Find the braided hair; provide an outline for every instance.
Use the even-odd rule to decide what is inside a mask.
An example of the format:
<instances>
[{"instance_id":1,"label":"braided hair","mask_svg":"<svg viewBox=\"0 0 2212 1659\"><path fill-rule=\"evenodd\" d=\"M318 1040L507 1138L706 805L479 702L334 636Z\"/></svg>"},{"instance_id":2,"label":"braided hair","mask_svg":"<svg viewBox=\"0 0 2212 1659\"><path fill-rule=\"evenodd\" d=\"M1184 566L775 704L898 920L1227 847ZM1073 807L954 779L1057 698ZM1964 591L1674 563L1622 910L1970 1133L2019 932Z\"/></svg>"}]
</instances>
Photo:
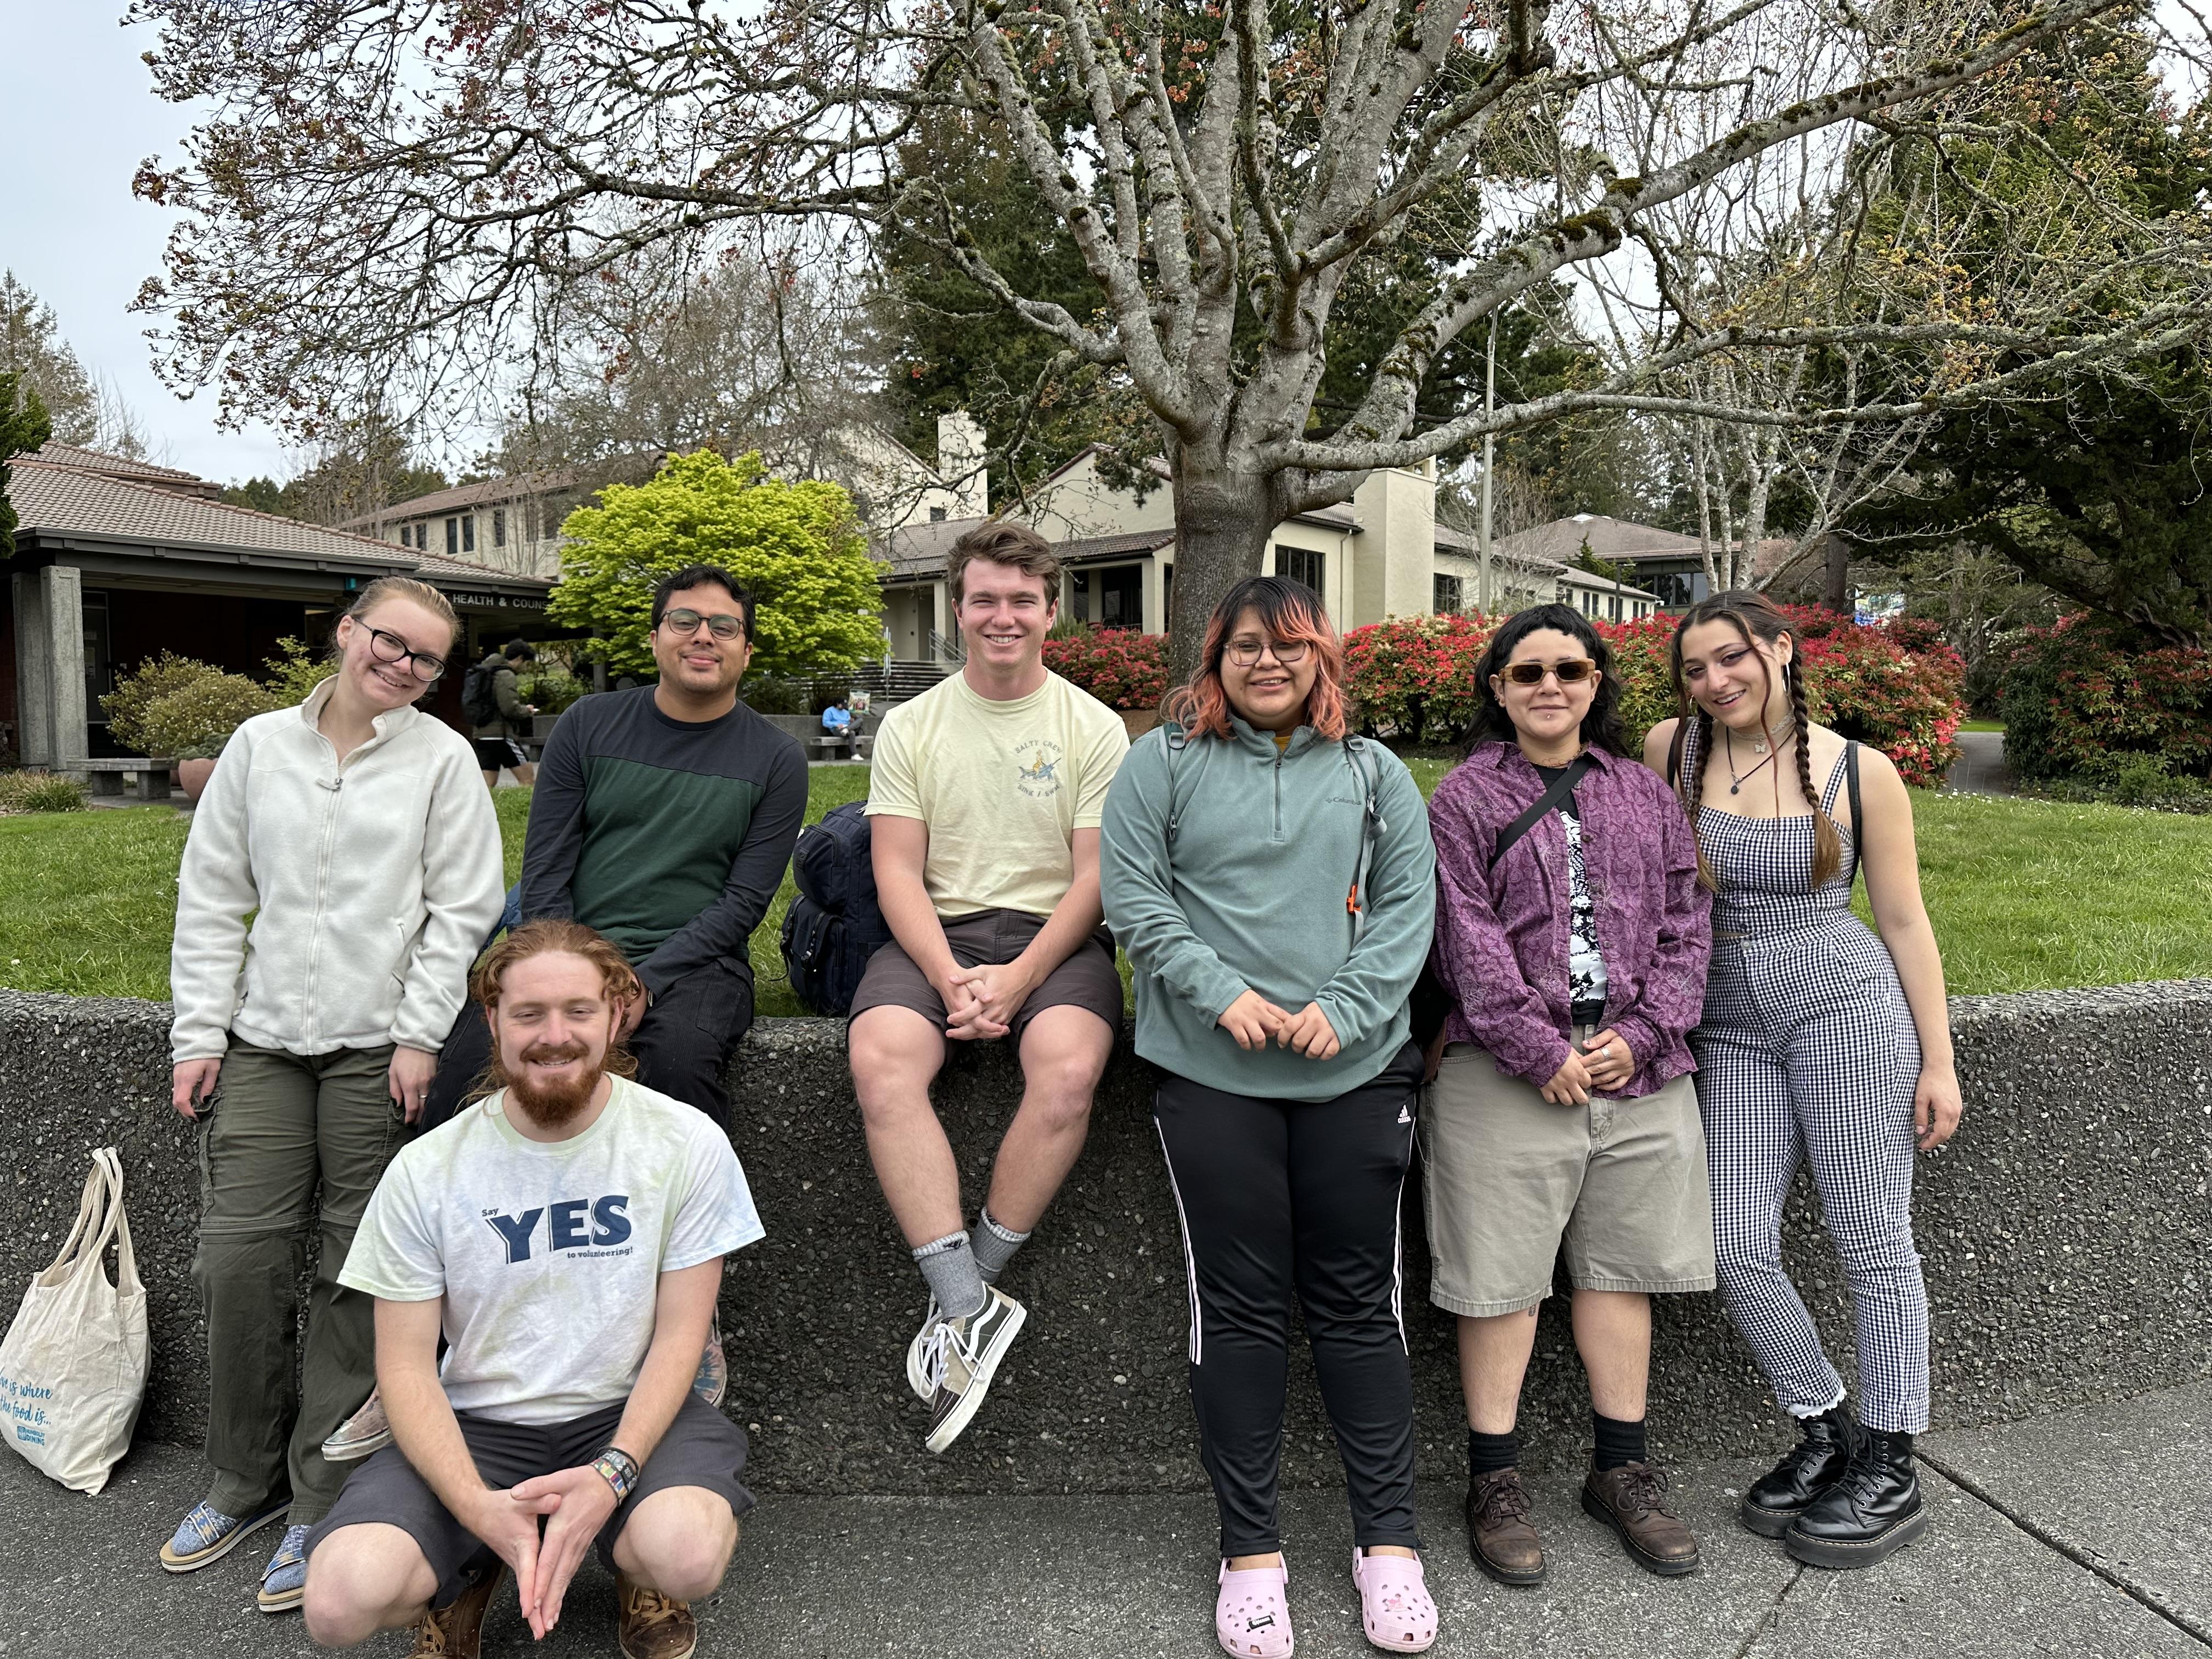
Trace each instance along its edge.
<instances>
[{"instance_id":1,"label":"braided hair","mask_svg":"<svg viewBox=\"0 0 2212 1659\"><path fill-rule=\"evenodd\" d=\"M1678 718L1694 726L1694 752L1688 755L1678 787L1698 852L1700 884L1713 891L1718 887L1698 836L1698 808L1704 768L1713 735L1713 718L1688 697L1682 662L1682 639L1692 629L1712 622L1728 622L1748 646L1756 641L1771 646L1783 636L1796 637L1788 617L1764 593L1733 589L1698 601L1682 615L1670 646L1669 674L1677 701ZM1812 785L1809 763L1809 717L1803 679L1794 653L1784 669L1784 687L1790 700L1800 787L1813 809L1815 836L1809 887L1815 891L1836 876L1842 864L1839 828L1825 809Z\"/></svg>"}]
</instances>

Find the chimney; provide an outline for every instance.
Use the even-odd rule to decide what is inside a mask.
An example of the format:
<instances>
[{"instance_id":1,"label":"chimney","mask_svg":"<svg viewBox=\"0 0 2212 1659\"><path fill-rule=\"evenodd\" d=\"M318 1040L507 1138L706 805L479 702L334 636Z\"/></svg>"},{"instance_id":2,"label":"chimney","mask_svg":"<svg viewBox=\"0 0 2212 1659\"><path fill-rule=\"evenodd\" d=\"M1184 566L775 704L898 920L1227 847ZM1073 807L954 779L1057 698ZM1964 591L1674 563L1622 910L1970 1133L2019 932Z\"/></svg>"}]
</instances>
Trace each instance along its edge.
<instances>
[{"instance_id":1,"label":"chimney","mask_svg":"<svg viewBox=\"0 0 2212 1659\"><path fill-rule=\"evenodd\" d=\"M988 442L983 428L970 413L963 410L940 416L938 420L938 471L953 500L951 516L957 518L981 517L988 513L988 471L984 465Z\"/></svg>"}]
</instances>

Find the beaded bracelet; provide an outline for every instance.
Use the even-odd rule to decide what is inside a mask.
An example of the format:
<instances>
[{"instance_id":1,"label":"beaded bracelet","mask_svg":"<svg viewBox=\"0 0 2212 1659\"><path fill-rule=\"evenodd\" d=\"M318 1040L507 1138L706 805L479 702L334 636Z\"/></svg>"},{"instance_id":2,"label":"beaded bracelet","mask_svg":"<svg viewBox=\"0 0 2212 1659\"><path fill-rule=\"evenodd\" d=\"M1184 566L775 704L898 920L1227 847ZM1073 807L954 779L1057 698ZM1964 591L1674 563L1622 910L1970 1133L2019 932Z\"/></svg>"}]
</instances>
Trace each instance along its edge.
<instances>
[{"instance_id":1,"label":"beaded bracelet","mask_svg":"<svg viewBox=\"0 0 2212 1659\"><path fill-rule=\"evenodd\" d=\"M618 1504L627 1499L640 1478L640 1467L631 1455L611 1443L594 1458L591 1468L605 1480L614 1492Z\"/></svg>"}]
</instances>

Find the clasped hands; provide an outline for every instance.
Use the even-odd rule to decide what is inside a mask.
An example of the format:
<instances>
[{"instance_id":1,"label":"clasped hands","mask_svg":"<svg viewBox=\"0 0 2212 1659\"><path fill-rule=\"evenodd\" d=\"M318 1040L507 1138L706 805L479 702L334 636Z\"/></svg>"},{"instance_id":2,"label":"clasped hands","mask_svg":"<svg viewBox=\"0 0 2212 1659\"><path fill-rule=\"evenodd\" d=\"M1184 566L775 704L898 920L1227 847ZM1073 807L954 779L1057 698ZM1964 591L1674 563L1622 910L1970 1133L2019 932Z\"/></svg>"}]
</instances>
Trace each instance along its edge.
<instances>
[{"instance_id":1,"label":"clasped hands","mask_svg":"<svg viewBox=\"0 0 2212 1659\"><path fill-rule=\"evenodd\" d=\"M1238 994L1218 1018L1217 1024L1230 1033L1243 1048L1249 1051L1265 1048L1271 1038L1279 1047L1291 1048L1310 1060L1326 1060L1335 1056L1340 1049L1340 1041L1318 1004L1311 1001L1294 1015L1248 988Z\"/></svg>"},{"instance_id":2,"label":"clasped hands","mask_svg":"<svg viewBox=\"0 0 2212 1659\"><path fill-rule=\"evenodd\" d=\"M1008 963L988 963L971 968L955 967L938 988L947 1010L945 1035L953 1040L988 1040L1006 1036L1018 1012L1038 981L1019 959Z\"/></svg>"},{"instance_id":3,"label":"clasped hands","mask_svg":"<svg viewBox=\"0 0 2212 1659\"><path fill-rule=\"evenodd\" d=\"M1625 1085L1634 1073L1637 1062L1628 1044L1615 1030L1608 1028L1594 1035L1580 1049L1572 1048L1553 1078L1540 1088L1542 1097L1553 1104L1586 1104L1593 1091L1615 1090Z\"/></svg>"},{"instance_id":4,"label":"clasped hands","mask_svg":"<svg viewBox=\"0 0 2212 1659\"><path fill-rule=\"evenodd\" d=\"M459 1517L474 1535L495 1551L515 1572L520 1607L535 1638L542 1640L558 1621L567 1588L597 1536L618 1504L612 1486L594 1468L586 1466L556 1471L504 1490L486 1488L469 1515Z\"/></svg>"}]
</instances>

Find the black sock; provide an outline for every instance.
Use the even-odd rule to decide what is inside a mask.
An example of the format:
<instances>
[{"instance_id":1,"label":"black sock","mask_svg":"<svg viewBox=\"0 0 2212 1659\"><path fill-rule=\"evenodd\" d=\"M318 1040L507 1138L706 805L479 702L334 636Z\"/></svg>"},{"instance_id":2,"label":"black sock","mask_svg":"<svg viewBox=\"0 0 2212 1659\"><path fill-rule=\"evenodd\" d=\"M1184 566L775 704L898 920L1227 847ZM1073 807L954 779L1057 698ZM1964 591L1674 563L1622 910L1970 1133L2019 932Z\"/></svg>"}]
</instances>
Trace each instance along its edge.
<instances>
[{"instance_id":1,"label":"black sock","mask_svg":"<svg viewBox=\"0 0 2212 1659\"><path fill-rule=\"evenodd\" d=\"M1468 1441L1471 1479L1517 1466L1518 1456L1517 1434L1512 1430L1502 1434L1486 1434L1469 1428Z\"/></svg>"},{"instance_id":2,"label":"black sock","mask_svg":"<svg viewBox=\"0 0 2212 1659\"><path fill-rule=\"evenodd\" d=\"M1645 1422L1643 1419L1629 1421L1611 1419L1592 1411L1595 1440L1593 1465L1595 1471L1603 1472L1631 1463L1648 1462Z\"/></svg>"}]
</instances>

